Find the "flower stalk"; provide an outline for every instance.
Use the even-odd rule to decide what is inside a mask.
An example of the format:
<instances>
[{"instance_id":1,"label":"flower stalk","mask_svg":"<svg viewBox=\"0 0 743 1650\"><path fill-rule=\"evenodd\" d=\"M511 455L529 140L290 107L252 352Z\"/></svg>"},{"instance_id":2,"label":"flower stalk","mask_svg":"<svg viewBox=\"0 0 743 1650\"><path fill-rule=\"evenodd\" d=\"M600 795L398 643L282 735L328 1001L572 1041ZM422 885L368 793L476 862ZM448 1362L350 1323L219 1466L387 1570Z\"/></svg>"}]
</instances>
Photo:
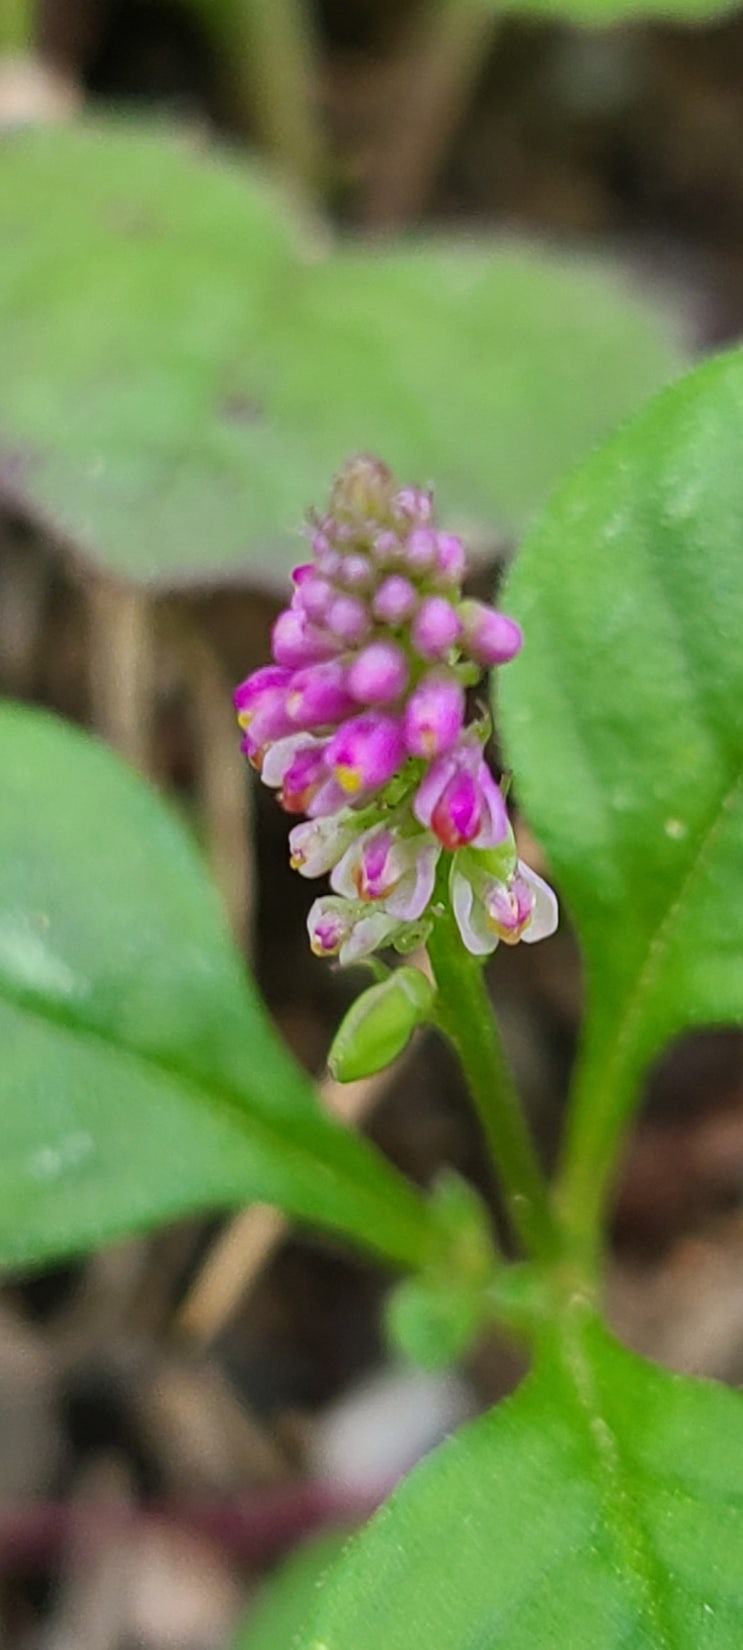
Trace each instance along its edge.
<instances>
[{"instance_id":1,"label":"flower stalk","mask_svg":"<svg viewBox=\"0 0 743 1650\"><path fill-rule=\"evenodd\" d=\"M560 1236L547 1189L502 1045L498 1024L484 983L482 969L463 943L448 908L435 921L428 942L428 952L438 992L436 1001L437 1023L457 1051L491 1155L504 1189L510 1221L528 1254L543 1262L553 1262L561 1250Z\"/></svg>"}]
</instances>

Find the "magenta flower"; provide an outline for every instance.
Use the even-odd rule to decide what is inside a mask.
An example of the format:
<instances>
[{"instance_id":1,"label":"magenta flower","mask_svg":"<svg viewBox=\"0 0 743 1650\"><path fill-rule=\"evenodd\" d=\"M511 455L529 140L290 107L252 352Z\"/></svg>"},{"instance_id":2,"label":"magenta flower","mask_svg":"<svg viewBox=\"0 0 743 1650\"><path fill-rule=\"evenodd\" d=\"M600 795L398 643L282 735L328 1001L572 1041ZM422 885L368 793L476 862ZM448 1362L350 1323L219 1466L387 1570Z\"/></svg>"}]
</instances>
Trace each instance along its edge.
<instances>
[{"instance_id":1,"label":"magenta flower","mask_svg":"<svg viewBox=\"0 0 743 1650\"><path fill-rule=\"evenodd\" d=\"M487 849L495 847L506 838L509 828L504 799L483 757L481 743L466 733L453 749L433 763L418 789L413 802L413 812L420 824L433 831L444 847L452 851L466 845Z\"/></svg>"}]
</instances>

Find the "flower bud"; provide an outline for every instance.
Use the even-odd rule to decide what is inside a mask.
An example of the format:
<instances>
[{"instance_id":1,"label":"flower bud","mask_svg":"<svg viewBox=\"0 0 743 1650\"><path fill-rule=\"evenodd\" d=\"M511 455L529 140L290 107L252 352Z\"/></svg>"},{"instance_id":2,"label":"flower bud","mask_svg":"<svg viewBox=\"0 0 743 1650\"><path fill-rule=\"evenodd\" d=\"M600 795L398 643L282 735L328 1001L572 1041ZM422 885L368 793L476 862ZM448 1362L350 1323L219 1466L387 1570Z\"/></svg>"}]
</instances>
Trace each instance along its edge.
<instances>
[{"instance_id":1,"label":"flower bud","mask_svg":"<svg viewBox=\"0 0 743 1650\"><path fill-rule=\"evenodd\" d=\"M300 668L332 657L338 653L341 645L336 639L314 627L303 612L293 609L285 609L276 619L272 632L272 646L275 659L279 665L291 668Z\"/></svg>"},{"instance_id":2,"label":"flower bud","mask_svg":"<svg viewBox=\"0 0 743 1650\"><path fill-rule=\"evenodd\" d=\"M369 615L365 604L356 597L349 595L339 595L334 598L327 611L326 624L330 632L348 646L356 646L365 639L370 627Z\"/></svg>"},{"instance_id":3,"label":"flower bud","mask_svg":"<svg viewBox=\"0 0 743 1650\"><path fill-rule=\"evenodd\" d=\"M245 730L242 745L244 752L254 764L267 744L284 737L292 731L292 724L286 709L287 687L292 679L292 673L284 667L269 667L257 671L237 688L233 696L239 725Z\"/></svg>"},{"instance_id":4,"label":"flower bud","mask_svg":"<svg viewBox=\"0 0 743 1650\"><path fill-rule=\"evenodd\" d=\"M462 646L472 658L485 667L492 667L509 662L518 654L522 645L522 634L517 622L483 603L473 600L466 600L459 604L459 614L462 625Z\"/></svg>"},{"instance_id":5,"label":"flower bud","mask_svg":"<svg viewBox=\"0 0 743 1650\"><path fill-rule=\"evenodd\" d=\"M346 588L350 590L365 590L372 581L373 575L371 564L367 556L359 553L352 553L344 556L339 573L339 582Z\"/></svg>"},{"instance_id":6,"label":"flower bud","mask_svg":"<svg viewBox=\"0 0 743 1650\"><path fill-rule=\"evenodd\" d=\"M312 568L311 577L303 580L295 592L294 606L305 614L308 620L321 625L334 597L333 585Z\"/></svg>"},{"instance_id":7,"label":"flower bud","mask_svg":"<svg viewBox=\"0 0 743 1650\"><path fill-rule=\"evenodd\" d=\"M466 554L461 540L453 534L440 532L436 536L436 567L441 578L449 583L459 585L466 571Z\"/></svg>"},{"instance_id":8,"label":"flower bud","mask_svg":"<svg viewBox=\"0 0 743 1650\"><path fill-rule=\"evenodd\" d=\"M336 724L355 709L355 704L346 686L346 668L337 660L330 660L294 673L286 700L287 716L294 727L308 730L330 724Z\"/></svg>"},{"instance_id":9,"label":"flower bud","mask_svg":"<svg viewBox=\"0 0 743 1650\"><path fill-rule=\"evenodd\" d=\"M413 620L411 628L411 637L414 647L423 658L430 659L440 658L447 654L458 637L461 627L459 616L453 606L443 597L431 594L423 600Z\"/></svg>"},{"instance_id":10,"label":"flower bud","mask_svg":"<svg viewBox=\"0 0 743 1650\"><path fill-rule=\"evenodd\" d=\"M407 524L424 527L431 521L433 514L433 497L430 490L414 487L405 487L398 491L394 499L394 513Z\"/></svg>"},{"instance_id":11,"label":"flower bud","mask_svg":"<svg viewBox=\"0 0 743 1650\"><path fill-rule=\"evenodd\" d=\"M465 707L465 695L460 683L453 675L431 673L422 679L411 695L405 709L403 726L406 746L409 754L432 759L449 750L459 736L463 723Z\"/></svg>"},{"instance_id":12,"label":"flower bud","mask_svg":"<svg viewBox=\"0 0 743 1650\"><path fill-rule=\"evenodd\" d=\"M347 796L354 796L368 789L381 788L391 779L405 758L405 748L400 723L392 717L378 714L353 718L344 723L330 741L326 753L326 763Z\"/></svg>"},{"instance_id":13,"label":"flower bud","mask_svg":"<svg viewBox=\"0 0 743 1650\"><path fill-rule=\"evenodd\" d=\"M349 691L361 705L383 705L391 703L398 699L406 687L409 673L408 662L402 649L393 641L375 641L361 651L350 666L348 677Z\"/></svg>"},{"instance_id":14,"label":"flower bud","mask_svg":"<svg viewBox=\"0 0 743 1650\"><path fill-rule=\"evenodd\" d=\"M382 461L366 455L360 455L348 460L333 482L330 499L330 513L342 520L348 519L354 524L360 520L386 520L391 510L394 493L394 484L391 472Z\"/></svg>"},{"instance_id":15,"label":"flower bud","mask_svg":"<svg viewBox=\"0 0 743 1650\"><path fill-rule=\"evenodd\" d=\"M281 784L280 801L283 808L290 813L306 813L318 788L326 776L323 758L324 748L320 743L298 749L285 771Z\"/></svg>"},{"instance_id":16,"label":"flower bud","mask_svg":"<svg viewBox=\"0 0 743 1650\"><path fill-rule=\"evenodd\" d=\"M424 573L433 569L436 563L436 543L437 535L430 529L426 527L417 527L409 535L405 549L405 563L409 568L417 573Z\"/></svg>"},{"instance_id":17,"label":"flower bud","mask_svg":"<svg viewBox=\"0 0 743 1650\"><path fill-rule=\"evenodd\" d=\"M328 1057L329 1070L338 1081L347 1082L370 1075L384 1068L403 1051L416 1027L430 1020L435 990L420 970L406 965L397 968L388 979L369 988L355 1001L338 1030Z\"/></svg>"},{"instance_id":18,"label":"flower bud","mask_svg":"<svg viewBox=\"0 0 743 1650\"><path fill-rule=\"evenodd\" d=\"M374 616L381 621L396 627L409 618L415 610L418 600L416 590L409 580L400 575L392 574L383 580L376 593L373 603Z\"/></svg>"}]
</instances>

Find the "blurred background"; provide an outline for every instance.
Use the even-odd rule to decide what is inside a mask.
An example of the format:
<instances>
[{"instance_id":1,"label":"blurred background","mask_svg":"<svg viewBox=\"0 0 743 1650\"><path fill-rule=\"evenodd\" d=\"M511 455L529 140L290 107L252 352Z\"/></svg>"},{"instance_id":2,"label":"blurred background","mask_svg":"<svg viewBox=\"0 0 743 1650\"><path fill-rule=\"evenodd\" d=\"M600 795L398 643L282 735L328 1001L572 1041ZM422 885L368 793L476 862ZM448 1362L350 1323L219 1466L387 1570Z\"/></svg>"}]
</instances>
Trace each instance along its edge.
<instances>
[{"instance_id":1,"label":"blurred background","mask_svg":"<svg viewBox=\"0 0 743 1650\"><path fill-rule=\"evenodd\" d=\"M341 1092L322 1075L329 1036L364 977L338 975L310 957L303 923L313 890L287 869L285 818L244 770L232 717L230 687L268 658L268 637L310 506L322 506L332 473L351 451L378 451L405 481L435 484L443 521L468 535L475 591L490 594L533 516L567 468L694 357L738 338L743 322L743 12L657 16L657 5L545 1L504 14L478 0L0 0L0 690L94 728L175 801L203 844L235 932L282 1033L334 1106L422 1184L446 1162L472 1178L497 1215L497 1201L454 1061L429 1038L394 1072ZM230 1221L194 1219L64 1267L6 1280L0 1296L0 1644L27 1650L289 1649L293 1605L252 1613L264 1576L306 1536L365 1517L382 1489L458 1422L508 1393L521 1374L517 1352L493 1336L455 1373L432 1376L400 1366L384 1342L381 1307L389 1278L330 1242L290 1231L276 1214L257 1208ZM614 1214L607 1301L617 1332L652 1357L734 1382L743 1380L743 1061L739 1035L709 1031L669 1051L653 1077L623 1165ZM495 955L489 978L545 1160L553 1157L582 1010L579 956L566 921L549 945ZM299 1595L328 1556L325 1545L292 1575ZM522 852L539 870L541 851L520 822Z\"/></svg>"}]
</instances>

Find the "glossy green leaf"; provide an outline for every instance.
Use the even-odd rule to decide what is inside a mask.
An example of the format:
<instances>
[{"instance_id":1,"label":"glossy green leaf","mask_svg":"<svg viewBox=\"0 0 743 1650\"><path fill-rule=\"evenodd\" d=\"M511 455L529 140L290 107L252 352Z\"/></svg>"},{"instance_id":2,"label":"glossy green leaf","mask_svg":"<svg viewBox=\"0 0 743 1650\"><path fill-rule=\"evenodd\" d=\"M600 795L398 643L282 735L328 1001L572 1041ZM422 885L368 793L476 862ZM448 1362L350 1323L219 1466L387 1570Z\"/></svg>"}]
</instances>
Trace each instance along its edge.
<instances>
[{"instance_id":1,"label":"glossy green leaf","mask_svg":"<svg viewBox=\"0 0 743 1650\"><path fill-rule=\"evenodd\" d=\"M429 1255L432 1219L421 1200L365 1143L321 1113L309 1084L274 1034L231 942L215 892L185 831L151 790L107 749L54 718L8 705L0 709L0 760L3 776L0 840L0 1261L22 1263L76 1250L187 1210L265 1199L305 1219L345 1232L391 1257L415 1262Z\"/></svg>"},{"instance_id":2,"label":"glossy green leaf","mask_svg":"<svg viewBox=\"0 0 743 1650\"><path fill-rule=\"evenodd\" d=\"M621 1349L591 1322L582 1323L579 1307L560 1344L545 1350L535 1372L515 1396L451 1440L420 1466L350 1548L326 1583L295 1650L409 1650L414 1644L435 1650L739 1650L743 1612L743 1397L728 1390L663 1372Z\"/></svg>"},{"instance_id":3,"label":"glossy green leaf","mask_svg":"<svg viewBox=\"0 0 743 1650\"><path fill-rule=\"evenodd\" d=\"M496 242L413 242L403 251L332 251L298 243L283 206L247 168L201 152L177 138L85 125L4 136L0 149L0 495L47 525L80 557L159 584L231 576L281 586L297 552L297 530L309 505L321 502L330 477L351 450L379 450L402 476L436 481L444 511L486 535L524 522L564 469L677 369L680 351L665 312L598 265Z\"/></svg>"},{"instance_id":4,"label":"glossy green leaf","mask_svg":"<svg viewBox=\"0 0 743 1650\"><path fill-rule=\"evenodd\" d=\"M348 1539L348 1533L332 1530L305 1542L291 1554L263 1587L234 1646L234 1650L294 1650L295 1639L314 1603L317 1592L330 1568L338 1559Z\"/></svg>"},{"instance_id":5,"label":"glossy green leaf","mask_svg":"<svg viewBox=\"0 0 743 1650\"><path fill-rule=\"evenodd\" d=\"M743 352L712 360L659 397L580 468L557 495L526 543L505 600L525 626L524 656L501 675L501 708L521 797L545 847L580 935L587 963L589 1014L570 1145L566 1193L574 1222L590 1229L611 1164L618 1130L636 1098L640 1074L667 1039L690 1025L743 1021L743 557L743 478L739 450L743 410Z\"/></svg>"}]
</instances>

